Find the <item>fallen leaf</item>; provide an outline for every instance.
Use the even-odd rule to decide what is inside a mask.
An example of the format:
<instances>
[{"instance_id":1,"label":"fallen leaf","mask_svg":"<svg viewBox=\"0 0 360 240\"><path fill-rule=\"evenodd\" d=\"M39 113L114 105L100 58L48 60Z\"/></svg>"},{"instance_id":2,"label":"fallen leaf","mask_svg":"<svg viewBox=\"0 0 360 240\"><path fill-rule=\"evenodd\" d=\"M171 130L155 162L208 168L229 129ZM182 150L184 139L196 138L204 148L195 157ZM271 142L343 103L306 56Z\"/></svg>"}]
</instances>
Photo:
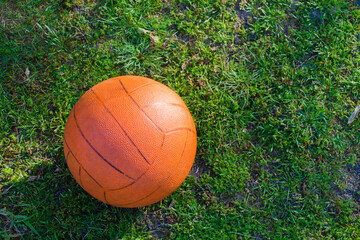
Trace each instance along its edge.
<instances>
[{"instance_id":1,"label":"fallen leaf","mask_svg":"<svg viewBox=\"0 0 360 240\"><path fill-rule=\"evenodd\" d=\"M157 43L159 41L159 37L154 34L153 32L142 28L138 28L138 32L144 34L149 34L150 37L153 42Z\"/></svg>"},{"instance_id":2,"label":"fallen leaf","mask_svg":"<svg viewBox=\"0 0 360 240\"><path fill-rule=\"evenodd\" d=\"M176 32L169 38L168 38L163 42L162 47L163 48L165 48L172 39L174 39L174 35L175 36L177 32Z\"/></svg>"},{"instance_id":3,"label":"fallen leaf","mask_svg":"<svg viewBox=\"0 0 360 240\"><path fill-rule=\"evenodd\" d=\"M354 111L351 115L348 120L348 124L351 124L354 120L355 122L355 120L357 116L360 111L360 105L356 107Z\"/></svg>"},{"instance_id":4,"label":"fallen leaf","mask_svg":"<svg viewBox=\"0 0 360 240\"><path fill-rule=\"evenodd\" d=\"M138 28L138 32L141 33L145 34L149 34L151 31L141 28Z\"/></svg>"},{"instance_id":5,"label":"fallen leaf","mask_svg":"<svg viewBox=\"0 0 360 240\"><path fill-rule=\"evenodd\" d=\"M156 35L152 32L149 33L151 34L149 34L152 41L156 43L159 41L159 37L158 36L154 36Z\"/></svg>"},{"instance_id":6,"label":"fallen leaf","mask_svg":"<svg viewBox=\"0 0 360 240\"><path fill-rule=\"evenodd\" d=\"M26 68L25 70L25 74L27 78L29 78L29 74L30 74L29 68Z\"/></svg>"}]
</instances>

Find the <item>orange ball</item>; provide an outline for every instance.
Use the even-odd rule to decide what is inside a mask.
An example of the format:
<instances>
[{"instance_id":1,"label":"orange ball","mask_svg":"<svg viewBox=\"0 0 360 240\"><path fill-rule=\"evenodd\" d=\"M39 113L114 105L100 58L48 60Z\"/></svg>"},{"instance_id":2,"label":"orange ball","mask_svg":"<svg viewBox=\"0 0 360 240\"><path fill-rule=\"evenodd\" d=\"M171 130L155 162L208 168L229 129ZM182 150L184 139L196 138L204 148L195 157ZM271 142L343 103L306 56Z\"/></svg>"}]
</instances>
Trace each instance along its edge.
<instances>
[{"instance_id":1,"label":"orange ball","mask_svg":"<svg viewBox=\"0 0 360 240\"><path fill-rule=\"evenodd\" d=\"M161 200L170 194L181 185L190 171L195 157L197 141L195 125L190 113L184 102L174 91L162 84L148 78L136 76L122 76L109 79L98 84L86 92L79 100L70 113L65 127L64 138L64 151L68 167L76 180L84 190L97 199L108 204L120 207L131 208L149 205Z\"/></svg>"}]
</instances>

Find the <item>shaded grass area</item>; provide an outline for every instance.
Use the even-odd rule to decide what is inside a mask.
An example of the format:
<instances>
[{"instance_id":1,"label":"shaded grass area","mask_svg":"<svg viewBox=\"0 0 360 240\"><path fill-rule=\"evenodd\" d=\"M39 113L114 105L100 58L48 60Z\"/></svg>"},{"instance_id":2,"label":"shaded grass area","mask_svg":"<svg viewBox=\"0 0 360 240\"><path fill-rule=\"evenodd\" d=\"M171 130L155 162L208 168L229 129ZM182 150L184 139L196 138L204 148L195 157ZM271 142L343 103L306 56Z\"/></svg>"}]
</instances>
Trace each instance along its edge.
<instances>
[{"instance_id":1,"label":"shaded grass area","mask_svg":"<svg viewBox=\"0 0 360 240\"><path fill-rule=\"evenodd\" d=\"M97 1L66 0L62 1L28 1L0 2L0 80L0 182L1 190L0 213L0 233L3 238L48 239L140 238L249 239L359 238L359 137L358 120L349 126L345 123L359 99L359 53L360 7L358 1L323 0L315 1L276 0L232 1L123 1L119 0ZM68 114L81 95L92 86L111 77L129 74L146 76L166 84L183 98L194 118L198 133L198 150L192 172L180 188L167 198L154 205L137 209L119 209L100 203L88 195L76 183L65 165L62 145L63 131Z\"/></svg>"}]
</instances>

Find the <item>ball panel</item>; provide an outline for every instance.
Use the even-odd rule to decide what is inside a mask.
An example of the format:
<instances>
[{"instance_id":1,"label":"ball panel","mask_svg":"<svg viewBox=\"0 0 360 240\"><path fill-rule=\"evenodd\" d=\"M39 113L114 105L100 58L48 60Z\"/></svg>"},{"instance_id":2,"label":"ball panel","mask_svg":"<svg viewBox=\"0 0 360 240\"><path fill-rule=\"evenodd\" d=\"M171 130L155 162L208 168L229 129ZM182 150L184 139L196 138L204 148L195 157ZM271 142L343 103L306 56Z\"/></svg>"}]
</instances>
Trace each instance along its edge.
<instances>
[{"instance_id":1,"label":"ball panel","mask_svg":"<svg viewBox=\"0 0 360 240\"><path fill-rule=\"evenodd\" d=\"M136 76L122 76L117 78L128 93L138 90L138 89L151 84L161 84L149 78Z\"/></svg>"},{"instance_id":2,"label":"ball panel","mask_svg":"<svg viewBox=\"0 0 360 240\"><path fill-rule=\"evenodd\" d=\"M111 188L118 188L130 184L133 180L127 177L115 169L103 160L85 140L79 131L76 125L74 117L74 108L71 112L66 124L64 136L69 147L73 154L77 160L89 174L97 178L99 183L106 189ZM68 167L71 169L71 166ZM116 179L116 181L113 180Z\"/></svg>"},{"instance_id":3,"label":"ball panel","mask_svg":"<svg viewBox=\"0 0 360 240\"><path fill-rule=\"evenodd\" d=\"M160 149L163 142L163 134L156 126L152 120L148 119L144 112L140 109L136 105L126 92L122 91L116 98L108 99L105 103L100 97L99 100L107 110L109 114L105 114L104 117L113 118L109 120L105 119L101 122L110 121L108 122L115 121L124 133L140 154L135 161L139 161L143 158L143 160L150 164L154 161ZM118 149L112 152L119 152L119 154L128 154L131 152L127 152L132 148L121 146L124 144L118 143ZM119 128L115 131L108 132L111 130L104 131L102 135L107 135L119 134ZM136 177L143 172L136 167L128 171L136 171L137 175L130 175ZM121 158L128 167L128 162L133 158L130 156ZM139 163L139 168L146 169L146 167ZM98 91L93 90L96 97L98 95ZM103 144L109 144L109 141L103 141ZM102 136L100 139L107 139L106 136ZM126 152L122 151L126 148Z\"/></svg>"},{"instance_id":4,"label":"ball panel","mask_svg":"<svg viewBox=\"0 0 360 240\"><path fill-rule=\"evenodd\" d=\"M165 104L156 104L149 107L144 108L144 110L149 117L154 120L161 129L166 132L170 131L175 128L178 129L185 128L192 129L194 124L192 120L189 117L188 110L178 106L179 105Z\"/></svg>"},{"instance_id":5,"label":"ball panel","mask_svg":"<svg viewBox=\"0 0 360 240\"><path fill-rule=\"evenodd\" d=\"M129 188L113 191L107 191L107 199L110 204L118 206L130 204L137 204L133 203L144 198L166 183L166 179L175 171L177 171L178 164L182 161L181 157L186 141L187 134L186 131L177 131L165 137L164 144L158 159L153 163L147 173ZM151 200L156 202L161 200L164 196L158 194L151 197ZM168 195L177 188L171 188L171 192L167 192Z\"/></svg>"},{"instance_id":6,"label":"ball panel","mask_svg":"<svg viewBox=\"0 0 360 240\"><path fill-rule=\"evenodd\" d=\"M147 169L149 164L147 159L142 154L139 149L129 137L127 133L131 128L126 126L122 127L121 123L116 118L110 110L114 109L111 104L113 101L118 102L126 102L127 97L108 100L109 109L105 107L96 97L93 92L90 94L85 94L81 100L79 100L74 109L74 111L79 128L78 129L89 143L104 160L114 166L122 172L133 180L140 176L145 169ZM128 119L122 122L129 122L134 123L131 119L135 114L130 114L125 111L122 111L122 118ZM129 124L133 127L133 124Z\"/></svg>"}]
</instances>

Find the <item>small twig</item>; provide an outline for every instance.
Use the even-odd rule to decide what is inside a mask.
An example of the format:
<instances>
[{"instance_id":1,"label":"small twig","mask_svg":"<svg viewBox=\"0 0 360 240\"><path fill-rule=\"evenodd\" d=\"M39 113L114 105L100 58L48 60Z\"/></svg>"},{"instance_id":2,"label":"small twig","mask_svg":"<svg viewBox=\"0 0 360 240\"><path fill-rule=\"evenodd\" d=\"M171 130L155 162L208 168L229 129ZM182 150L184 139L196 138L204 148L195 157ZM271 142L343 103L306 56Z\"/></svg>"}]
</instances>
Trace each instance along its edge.
<instances>
[{"instance_id":1,"label":"small twig","mask_svg":"<svg viewBox=\"0 0 360 240\"><path fill-rule=\"evenodd\" d=\"M172 201L169 206L169 209L174 210L173 207L174 203L175 205L176 200L172 200Z\"/></svg>"},{"instance_id":2,"label":"small twig","mask_svg":"<svg viewBox=\"0 0 360 240\"><path fill-rule=\"evenodd\" d=\"M236 232L229 232L231 233L242 236L249 237L255 239L256 239L256 237L245 235L247 234L244 234Z\"/></svg>"},{"instance_id":3,"label":"small twig","mask_svg":"<svg viewBox=\"0 0 360 240\"><path fill-rule=\"evenodd\" d=\"M166 39L163 43L161 47L164 48L165 48L172 39L174 39L174 37L177 33L176 31L172 36Z\"/></svg>"},{"instance_id":4,"label":"small twig","mask_svg":"<svg viewBox=\"0 0 360 240\"><path fill-rule=\"evenodd\" d=\"M195 55L190 58L190 59L183 63L182 68L181 66L182 70L181 72L184 72L185 68L199 55L197 54L195 54Z\"/></svg>"},{"instance_id":5,"label":"small twig","mask_svg":"<svg viewBox=\"0 0 360 240\"><path fill-rule=\"evenodd\" d=\"M12 184L12 185L2 192L0 192L0 196L5 195L15 184L16 183Z\"/></svg>"},{"instance_id":6,"label":"small twig","mask_svg":"<svg viewBox=\"0 0 360 240\"><path fill-rule=\"evenodd\" d=\"M313 58L317 56L318 55L314 55L312 56L311 56L300 64L298 68L300 68L307 62Z\"/></svg>"}]
</instances>

